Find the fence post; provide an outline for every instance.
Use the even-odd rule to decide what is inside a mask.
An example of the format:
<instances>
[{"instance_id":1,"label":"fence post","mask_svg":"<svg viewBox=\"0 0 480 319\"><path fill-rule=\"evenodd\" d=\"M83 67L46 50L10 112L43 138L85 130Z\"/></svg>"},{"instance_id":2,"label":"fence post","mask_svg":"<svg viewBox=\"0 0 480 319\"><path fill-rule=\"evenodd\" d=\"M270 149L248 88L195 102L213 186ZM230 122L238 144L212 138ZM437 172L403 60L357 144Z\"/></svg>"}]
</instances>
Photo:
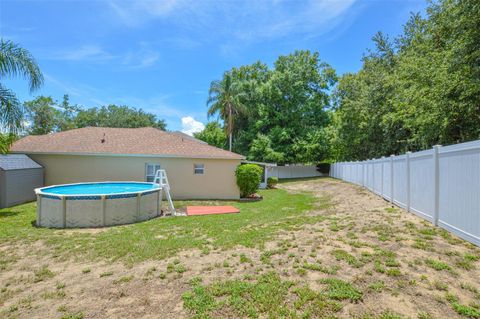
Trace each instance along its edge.
<instances>
[{"instance_id":1,"label":"fence post","mask_svg":"<svg viewBox=\"0 0 480 319\"><path fill-rule=\"evenodd\" d=\"M433 224L438 227L439 213L439 173L440 175L439 168L439 151L440 145L435 145L433 148L434 171L434 209Z\"/></svg>"},{"instance_id":2,"label":"fence post","mask_svg":"<svg viewBox=\"0 0 480 319\"><path fill-rule=\"evenodd\" d=\"M362 186L365 187L365 161L363 161L361 162L362 168L362 175L361 180L362 178Z\"/></svg>"},{"instance_id":3,"label":"fence post","mask_svg":"<svg viewBox=\"0 0 480 319\"><path fill-rule=\"evenodd\" d=\"M406 206L408 212L410 212L411 198L411 194L410 196L411 191L410 178L410 156L411 152L409 151L407 152L406 153Z\"/></svg>"},{"instance_id":4,"label":"fence post","mask_svg":"<svg viewBox=\"0 0 480 319\"><path fill-rule=\"evenodd\" d=\"M384 185L383 187L384 181L384 161L385 157L383 155L381 158L381 183L380 194L383 199L384 195Z\"/></svg>"},{"instance_id":5,"label":"fence post","mask_svg":"<svg viewBox=\"0 0 480 319\"><path fill-rule=\"evenodd\" d=\"M390 188L391 192L390 201L393 205L394 199L394 166L393 161L394 155L391 155L390 158L390 185L391 183Z\"/></svg>"},{"instance_id":6,"label":"fence post","mask_svg":"<svg viewBox=\"0 0 480 319\"><path fill-rule=\"evenodd\" d=\"M366 184L368 189L370 189L371 185L370 179L371 171L371 159L367 160L367 167Z\"/></svg>"},{"instance_id":7,"label":"fence post","mask_svg":"<svg viewBox=\"0 0 480 319\"><path fill-rule=\"evenodd\" d=\"M360 161L357 161L356 172L357 185L361 185L362 183L361 184L360 174L359 174L361 166L360 167L361 163Z\"/></svg>"},{"instance_id":8,"label":"fence post","mask_svg":"<svg viewBox=\"0 0 480 319\"><path fill-rule=\"evenodd\" d=\"M375 195L375 159L372 159L372 191Z\"/></svg>"}]
</instances>

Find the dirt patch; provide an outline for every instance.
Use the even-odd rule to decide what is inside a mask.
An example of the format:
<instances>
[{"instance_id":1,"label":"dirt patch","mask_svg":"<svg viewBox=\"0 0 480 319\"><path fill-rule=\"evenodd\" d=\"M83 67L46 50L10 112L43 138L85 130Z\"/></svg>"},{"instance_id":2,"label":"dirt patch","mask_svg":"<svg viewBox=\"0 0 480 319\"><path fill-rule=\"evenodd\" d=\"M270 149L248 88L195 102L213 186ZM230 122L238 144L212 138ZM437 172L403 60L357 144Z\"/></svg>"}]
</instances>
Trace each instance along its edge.
<instances>
[{"instance_id":1,"label":"dirt patch","mask_svg":"<svg viewBox=\"0 0 480 319\"><path fill-rule=\"evenodd\" d=\"M427 318L462 318L452 305L455 296L457 304L477 309L480 302L480 249L447 233L416 216L394 207L382 199L359 187L332 179L318 179L278 185L290 192L310 191L319 197L331 197L333 206L312 211L305 217L322 216L320 221L284 231L262 249L239 247L229 250L215 250L208 252L196 250L183 251L174 258L144 262L130 267L118 262L76 262L47 254L30 254L42 249L42 242L37 242L30 246L9 244L0 244L0 253L16 256L0 273L0 317L37 318L59 318L68 314L86 318L183 318L192 316L183 306L182 294L191 290L190 280L200 277L204 286L219 281L248 278L271 271L277 272L283 279L307 286L316 292L324 289L320 280L327 278L337 278L352 284L364 294L360 301L342 303L342 307L335 315L341 318L376 316L388 312L396 313L404 317L417 318L423 314ZM223 316L232 317L231 313L219 312Z\"/></svg>"}]
</instances>

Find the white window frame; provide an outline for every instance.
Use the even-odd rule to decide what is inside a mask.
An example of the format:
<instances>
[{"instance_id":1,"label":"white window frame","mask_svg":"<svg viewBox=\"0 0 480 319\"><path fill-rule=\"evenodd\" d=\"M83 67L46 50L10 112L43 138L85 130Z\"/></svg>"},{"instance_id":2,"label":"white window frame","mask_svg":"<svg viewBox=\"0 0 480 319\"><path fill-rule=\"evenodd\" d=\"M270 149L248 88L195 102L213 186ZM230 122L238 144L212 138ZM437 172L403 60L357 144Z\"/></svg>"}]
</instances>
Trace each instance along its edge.
<instances>
[{"instance_id":1,"label":"white window frame","mask_svg":"<svg viewBox=\"0 0 480 319\"><path fill-rule=\"evenodd\" d=\"M153 183L154 181L155 174L158 169L161 169L161 164L159 163L145 163L145 181L148 182ZM149 174L149 166L152 167L153 165L153 175ZM150 182L149 179L149 178L151 178Z\"/></svg>"},{"instance_id":2,"label":"white window frame","mask_svg":"<svg viewBox=\"0 0 480 319\"><path fill-rule=\"evenodd\" d=\"M196 164L196 162L193 166L193 171L194 175L204 175L205 173L205 164Z\"/></svg>"}]
</instances>

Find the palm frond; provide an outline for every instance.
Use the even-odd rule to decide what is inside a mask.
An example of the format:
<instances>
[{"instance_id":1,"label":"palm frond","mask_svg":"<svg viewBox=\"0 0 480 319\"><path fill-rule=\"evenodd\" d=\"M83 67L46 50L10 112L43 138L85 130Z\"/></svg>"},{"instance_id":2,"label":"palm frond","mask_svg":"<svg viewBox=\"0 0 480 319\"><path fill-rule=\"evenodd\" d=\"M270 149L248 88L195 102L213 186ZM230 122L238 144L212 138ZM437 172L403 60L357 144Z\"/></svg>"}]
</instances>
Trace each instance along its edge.
<instances>
[{"instance_id":1,"label":"palm frond","mask_svg":"<svg viewBox=\"0 0 480 319\"><path fill-rule=\"evenodd\" d=\"M43 83L43 76L38 65L33 57L28 50L22 48L17 44L9 40L0 39L0 79L9 76L20 76L29 81L29 87L31 92L39 88Z\"/></svg>"},{"instance_id":2,"label":"palm frond","mask_svg":"<svg viewBox=\"0 0 480 319\"><path fill-rule=\"evenodd\" d=\"M5 87L0 83L0 127L4 128L9 132L16 132L22 125L22 121L24 117L24 109L23 105L19 102L15 94L10 90Z\"/></svg>"}]
</instances>

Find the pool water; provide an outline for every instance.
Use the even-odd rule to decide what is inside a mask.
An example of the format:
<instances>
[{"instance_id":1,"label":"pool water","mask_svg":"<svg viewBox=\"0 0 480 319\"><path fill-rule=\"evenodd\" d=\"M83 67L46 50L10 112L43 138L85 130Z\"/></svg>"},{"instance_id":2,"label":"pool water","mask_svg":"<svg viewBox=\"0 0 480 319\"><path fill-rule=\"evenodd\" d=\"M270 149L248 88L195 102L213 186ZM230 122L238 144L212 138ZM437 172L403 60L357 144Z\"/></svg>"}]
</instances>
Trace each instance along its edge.
<instances>
[{"instance_id":1,"label":"pool water","mask_svg":"<svg viewBox=\"0 0 480 319\"><path fill-rule=\"evenodd\" d=\"M63 185L51 187L43 188L42 192L46 194L67 195L98 195L119 194L141 192L155 189L159 188L157 184L147 183L123 183L119 182L117 183L111 182L113 183L93 183L77 184Z\"/></svg>"}]
</instances>

